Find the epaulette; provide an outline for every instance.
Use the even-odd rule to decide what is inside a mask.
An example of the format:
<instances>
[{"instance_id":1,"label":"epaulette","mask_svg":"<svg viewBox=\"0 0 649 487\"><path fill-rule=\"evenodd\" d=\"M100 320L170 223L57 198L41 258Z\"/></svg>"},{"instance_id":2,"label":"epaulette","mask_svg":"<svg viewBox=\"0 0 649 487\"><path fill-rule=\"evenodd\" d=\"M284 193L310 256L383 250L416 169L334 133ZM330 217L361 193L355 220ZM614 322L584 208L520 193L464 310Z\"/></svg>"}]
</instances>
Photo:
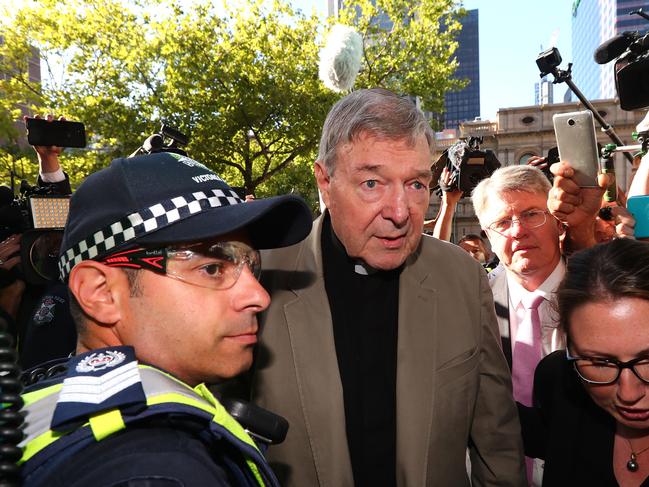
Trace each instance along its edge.
<instances>
[{"instance_id":1,"label":"epaulette","mask_svg":"<svg viewBox=\"0 0 649 487\"><path fill-rule=\"evenodd\" d=\"M61 388L50 427L54 431L66 430L98 413L113 409L146 407L146 397L142 386L138 362L132 347L120 346L93 350L69 359L67 373Z\"/></svg>"}]
</instances>

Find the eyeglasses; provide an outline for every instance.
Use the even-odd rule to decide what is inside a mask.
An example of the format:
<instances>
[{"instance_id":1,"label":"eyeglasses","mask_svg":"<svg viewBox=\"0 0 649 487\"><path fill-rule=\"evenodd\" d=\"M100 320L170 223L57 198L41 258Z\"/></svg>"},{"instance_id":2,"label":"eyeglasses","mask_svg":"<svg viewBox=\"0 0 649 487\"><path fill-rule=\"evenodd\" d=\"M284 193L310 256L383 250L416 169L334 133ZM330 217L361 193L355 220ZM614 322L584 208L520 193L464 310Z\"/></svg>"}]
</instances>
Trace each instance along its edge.
<instances>
[{"instance_id":1,"label":"eyeglasses","mask_svg":"<svg viewBox=\"0 0 649 487\"><path fill-rule=\"evenodd\" d=\"M220 290L231 288L236 283L246 264L257 280L261 270L261 260L259 252L241 242L218 242L214 244L204 244L200 243L183 246L154 249L140 248L119 252L102 258L99 262L112 267L119 267L135 269L147 269L187 283L211 289Z\"/></svg>"},{"instance_id":2,"label":"eyeglasses","mask_svg":"<svg viewBox=\"0 0 649 487\"><path fill-rule=\"evenodd\" d=\"M518 222L520 226L528 229L540 227L546 223L548 211L546 210L535 209L523 212L518 218L505 218L497 221L489 225L487 228L500 234L505 234L510 231L514 222Z\"/></svg>"},{"instance_id":3,"label":"eyeglasses","mask_svg":"<svg viewBox=\"0 0 649 487\"><path fill-rule=\"evenodd\" d=\"M588 383L601 385L614 383L618 380L622 370L627 368L632 370L635 375L643 382L649 384L649 357L641 357L625 362L610 358L584 357L572 357L566 348L567 360L572 362L575 370L581 379Z\"/></svg>"}]
</instances>

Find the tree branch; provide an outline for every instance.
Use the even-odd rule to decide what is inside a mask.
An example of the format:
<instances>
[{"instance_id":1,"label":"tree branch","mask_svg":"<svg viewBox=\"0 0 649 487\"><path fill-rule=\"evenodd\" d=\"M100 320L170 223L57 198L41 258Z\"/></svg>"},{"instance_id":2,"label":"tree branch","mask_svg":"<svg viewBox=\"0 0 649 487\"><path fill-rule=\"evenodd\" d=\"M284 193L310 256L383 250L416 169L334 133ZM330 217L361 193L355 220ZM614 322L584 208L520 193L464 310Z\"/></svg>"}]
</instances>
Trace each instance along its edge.
<instances>
[{"instance_id":1,"label":"tree branch","mask_svg":"<svg viewBox=\"0 0 649 487\"><path fill-rule=\"evenodd\" d=\"M270 171L262 175L253 182L255 187L256 187L271 178L277 173L281 171L292 162L296 158L300 151L296 150L292 154Z\"/></svg>"}]
</instances>

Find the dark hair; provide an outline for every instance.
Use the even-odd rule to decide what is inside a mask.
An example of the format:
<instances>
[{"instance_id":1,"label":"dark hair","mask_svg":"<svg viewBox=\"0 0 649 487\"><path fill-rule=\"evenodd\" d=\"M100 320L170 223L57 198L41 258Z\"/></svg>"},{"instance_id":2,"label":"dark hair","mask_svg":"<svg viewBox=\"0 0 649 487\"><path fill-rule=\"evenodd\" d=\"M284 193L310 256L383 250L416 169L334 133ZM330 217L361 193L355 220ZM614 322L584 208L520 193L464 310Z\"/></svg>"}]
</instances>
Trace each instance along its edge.
<instances>
[{"instance_id":1,"label":"dark hair","mask_svg":"<svg viewBox=\"0 0 649 487\"><path fill-rule=\"evenodd\" d=\"M557 291L557 303L561 328L569 335L569 321L574 310L587 303L613 300L622 297L632 297L649 300L649 244L635 240L622 238L610 241L573 254L568 260L566 274Z\"/></svg>"},{"instance_id":2,"label":"dark hair","mask_svg":"<svg viewBox=\"0 0 649 487\"><path fill-rule=\"evenodd\" d=\"M468 240L477 240L483 243L484 245L484 241L483 239L480 235L471 233L467 234L461 238L458 242L458 245Z\"/></svg>"}]
</instances>

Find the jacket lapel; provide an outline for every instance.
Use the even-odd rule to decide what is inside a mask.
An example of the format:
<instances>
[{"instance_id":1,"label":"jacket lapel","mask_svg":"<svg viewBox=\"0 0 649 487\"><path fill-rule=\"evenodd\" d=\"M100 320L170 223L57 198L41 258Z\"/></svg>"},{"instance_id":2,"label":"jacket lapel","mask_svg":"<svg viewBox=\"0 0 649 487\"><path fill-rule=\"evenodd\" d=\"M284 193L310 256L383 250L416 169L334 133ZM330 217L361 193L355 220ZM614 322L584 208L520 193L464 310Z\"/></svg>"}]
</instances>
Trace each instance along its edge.
<instances>
[{"instance_id":1,"label":"jacket lapel","mask_svg":"<svg viewBox=\"0 0 649 487\"><path fill-rule=\"evenodd\" d=\"M494 300L495 310L500 333L503 352L511 370L512 364L512 356L510 330L509 313L509 298L506 272L504 270L491 280L490 284Z\"/></svg>"},{"instance_id":2,"label":"jacket lapel","mask_svg":"<svg viewBox=\"0 0 649 487\"><path fill-rule=\"evenodd\" d=\"M426 468L430 444L430 431L433 414L436 353L436 337L439 326L436 315L437 307L436 285L434 277L424 265L417 265L418 252L409 257L400 278L397 367L397 485L426 485Z\"/></svg>"},{"instance_id":3,"label":"jacket lapel","mask_svg":"<svg viewBox=\"0 0 649 487\"><path fill-rule=\"evenodd\" d=\"M298 261L298 268L315 273L315 278L312 284L307 287L295 285L291 287L297 298L283 306L289 330L292 352L295 362L295 370L300 392L300 399L320 485L335 486L353 486L353 477L346 436L343 394L335 347L331 314L324 283L321 250L319 245L322 226L322 217L314 222L314 229L304 245L312 247L310 252L303 252Z\"/></svg>"}]
</instances>

